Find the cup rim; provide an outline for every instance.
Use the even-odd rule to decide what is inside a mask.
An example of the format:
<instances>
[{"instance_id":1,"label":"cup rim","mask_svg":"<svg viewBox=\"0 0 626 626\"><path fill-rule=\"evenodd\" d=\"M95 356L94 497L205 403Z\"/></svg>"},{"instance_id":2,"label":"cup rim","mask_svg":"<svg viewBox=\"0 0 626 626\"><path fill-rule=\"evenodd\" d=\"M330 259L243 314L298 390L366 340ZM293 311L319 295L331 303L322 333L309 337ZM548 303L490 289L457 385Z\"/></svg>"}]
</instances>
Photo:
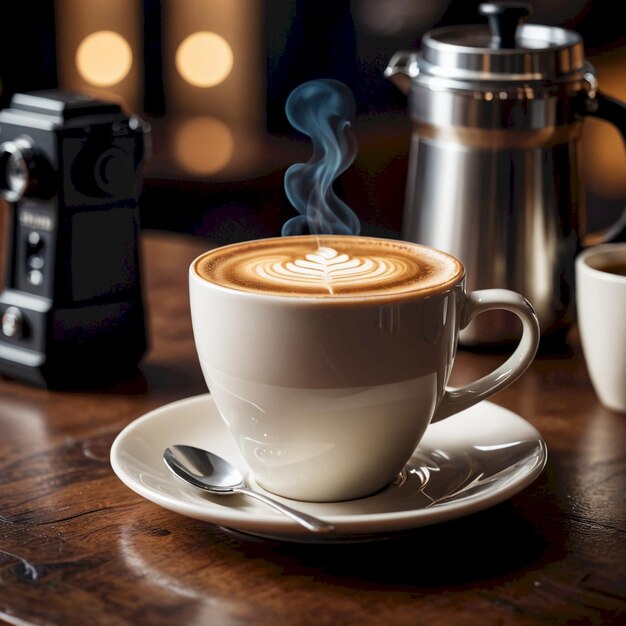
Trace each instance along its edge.
<instances>
[{"instance_id":1,"label":"cup rim","mask_svg":"<svg viewBox=\"0 0 626 626\"><path fill-rule=\"evenodd\" d=\"M458 271L450 278L430 290L422 290L418 289L386 294L378 293L358 295L348 294L338 296L316 295L300 295L296 296L285 294L249 290L220 284L200 276L196 269L198 262L206 256L216 251L241 246L259 241L268 242L282 240L286 237L273 237L242 241L215 247L206 250L194 258L189 266L189 278L198 284L219 291L241 297L256 298L266 301L272 300L296 305L301 304L313 304L327 306L343 306L373 304L387 304L412 300L423 300L447 294L460 285L465 285L466 269L462 261L453 255L438 248L400 239L394 239L361 235L357 236L362 239L381 241L434 251L439 254L446 257L458 265ZM321 237L350 237L350 235L324 235ZM297 235L290 238L309 238L311 235Z\"/></svg>"},{"instance_id":2,"label":"cup rim","mask_svg":"<svg viewBox=\"0 0 626 626\"><path fill-rule=\"evenodd\" d=\"M607 281L614 282L621 284L626 283L626 276L622 276L614 273L608 272L594 265L593 260L602 259L605 263L607 259L623 260L626 263L626 242L598 244L584 250L577 256L576 263L577 270Z\"/></svg>"}]
</instances>

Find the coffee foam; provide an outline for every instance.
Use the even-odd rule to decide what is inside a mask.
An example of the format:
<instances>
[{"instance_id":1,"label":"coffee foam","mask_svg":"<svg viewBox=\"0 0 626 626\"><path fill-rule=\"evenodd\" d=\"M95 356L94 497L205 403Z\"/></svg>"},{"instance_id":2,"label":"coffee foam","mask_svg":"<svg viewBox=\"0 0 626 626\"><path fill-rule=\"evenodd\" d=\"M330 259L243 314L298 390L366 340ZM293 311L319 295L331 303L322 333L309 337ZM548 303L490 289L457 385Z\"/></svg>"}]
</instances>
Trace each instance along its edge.
<instances>
[{"instance_id":1,"label":"coffee foam","mask_svg":"<svg viewBox=\"0 0 626 626\"><path fill-rule=\"evenodd\" d=\"M201 278L225 287L245 291L297 297L321 297L334 298L381 296L418 292L435 293L446 290L463 276L463 268L458 260L442 252L407 242L360 236L308 236L301 236L264 239L221 247L206 253L195 262L194 269Z\"/></svg>"}]
</instances>

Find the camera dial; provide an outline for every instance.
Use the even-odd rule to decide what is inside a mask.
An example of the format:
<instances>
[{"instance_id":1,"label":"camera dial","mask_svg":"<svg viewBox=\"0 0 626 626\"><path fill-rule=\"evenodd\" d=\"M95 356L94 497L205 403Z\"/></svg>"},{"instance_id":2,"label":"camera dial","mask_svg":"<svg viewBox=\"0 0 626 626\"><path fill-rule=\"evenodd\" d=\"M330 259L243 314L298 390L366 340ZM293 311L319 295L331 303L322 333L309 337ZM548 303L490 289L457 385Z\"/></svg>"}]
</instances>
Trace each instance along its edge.
<instances>
[{"instance_id":1,"label":"camera dial","mask_svg":"<svg viewBox=\"0 0 626 626\"><path fill-rule=\"evenodd\" d=\"M124 188L133 183L135 175L135 164L134 166L132 155L124 150L114 146L109 148L97 157L94 169L94 181L98 189L108 195L114 196L120 189L120 184Z\"/></svg>"},{"instance_id":2,"label":"camera dial","mask_svg":"<svg viewBox=\"0 0 626 626\"><path fill-rule=\"evenodd\" d=\"M26 136L21 136L0 144L0 196L11 202L15 202L26 196L40 196L45 195L45 173L47 162L43 156L37 153L30 138Z\"/></svg>"}]
</instances>

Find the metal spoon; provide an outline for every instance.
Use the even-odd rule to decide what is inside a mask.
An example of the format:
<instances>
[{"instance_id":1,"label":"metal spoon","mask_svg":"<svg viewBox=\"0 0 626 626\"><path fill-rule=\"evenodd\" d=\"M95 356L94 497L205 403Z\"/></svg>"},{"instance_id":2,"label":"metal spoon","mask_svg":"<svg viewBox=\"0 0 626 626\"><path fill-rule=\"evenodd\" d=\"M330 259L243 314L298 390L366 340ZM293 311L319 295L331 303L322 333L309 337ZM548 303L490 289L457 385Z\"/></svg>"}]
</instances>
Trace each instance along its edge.
<instances>
[{"instance_id":1,"label":"metal spoon","mask_svg":"<svg viewBox=\"0 0 626 626\"><path fill-rule=\"evenodd\" d=\"M302 525L309 530L315 532L330 532L335 526L319 519L295 510L260 493L247 488L243 477L239 470L223 458L206 450L186 445L172 445L164 450L163 457L166 466L178 477L196 487L214 494L230 494L239 493L253 497L271 506Z\"/></svg>"}]
</instances>

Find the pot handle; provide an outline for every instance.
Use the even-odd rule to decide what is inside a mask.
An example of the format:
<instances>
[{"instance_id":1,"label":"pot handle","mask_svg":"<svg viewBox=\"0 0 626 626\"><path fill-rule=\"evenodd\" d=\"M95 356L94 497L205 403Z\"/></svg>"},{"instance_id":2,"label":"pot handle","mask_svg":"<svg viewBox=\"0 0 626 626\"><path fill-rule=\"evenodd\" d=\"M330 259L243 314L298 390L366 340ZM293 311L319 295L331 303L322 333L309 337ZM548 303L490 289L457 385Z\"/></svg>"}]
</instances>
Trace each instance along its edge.
<instances>
[{"instance_id":1,"label":"pot handle","mask_svg":"<svg viewBox=\"0 0 626 626\"><path fill-rule=\"evenodd\" d=\"M397 51L390 60L388 65L385 69L384 76L396 85L404 95L408 95L412 81L419 73L419 60L420 56L418 52L414 50Z\"/></svg>"},{"instance_id":2,"label":"pot handle","mask_svg":"<svg viewBox=\"0 0 626 626\"><path fill-rule=\"evenodd\" d=\"M593 117L609 122L617 128L621 135L626 147L626 104L599 91L596 91L593 97L586 98L584 114ZM582 244L585 248L594 245L617 241L626 241L626 206L615 223L601 231L584 235Z\"/></svg>"}]
</instances>

